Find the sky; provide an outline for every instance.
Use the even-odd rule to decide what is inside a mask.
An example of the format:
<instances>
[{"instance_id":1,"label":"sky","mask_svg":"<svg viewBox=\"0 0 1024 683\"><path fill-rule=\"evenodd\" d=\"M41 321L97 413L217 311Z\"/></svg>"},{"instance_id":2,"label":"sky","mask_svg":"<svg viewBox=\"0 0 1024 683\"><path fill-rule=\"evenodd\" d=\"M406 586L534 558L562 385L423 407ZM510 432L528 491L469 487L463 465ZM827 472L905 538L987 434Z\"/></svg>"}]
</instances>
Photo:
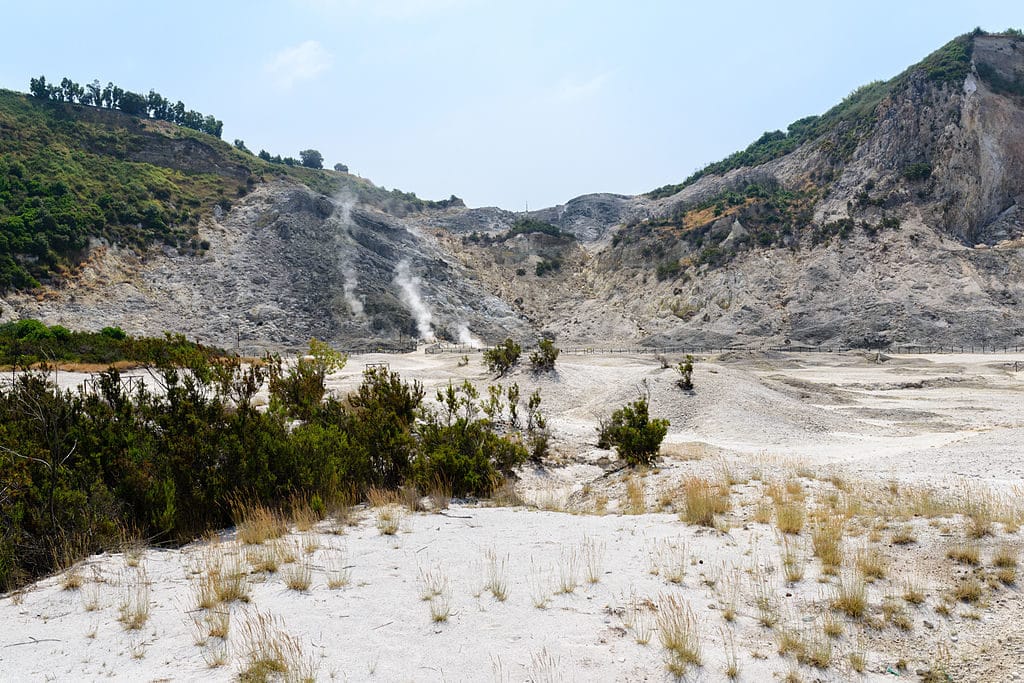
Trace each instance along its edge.
<instances>
[{"instance_id":1,"label":"sky","mask_svg":"<svg viewBox=\"0 0 1024 683\"><path fill-rule=\"evenodd\" d=\"M58 83L64 75L81 84L97 79L145 94L150 89L224 121L224 140L242 139L251 150L297 157L300 149L319 149L329 167L339 162L378 185L410 191L427 199L461 196L469 206L498 206L512 210L552 206L589 192L639 193L684 179L694 171L803 116L822 113L861 84L892 77L958 35L979 26L991 32L1024 25L1017 1L904 1L816 2L532 0L219 0L163 2L0 0L5 29L0 87L26 92L30 78L41 74Z\"/></svg>"}]
</instances>

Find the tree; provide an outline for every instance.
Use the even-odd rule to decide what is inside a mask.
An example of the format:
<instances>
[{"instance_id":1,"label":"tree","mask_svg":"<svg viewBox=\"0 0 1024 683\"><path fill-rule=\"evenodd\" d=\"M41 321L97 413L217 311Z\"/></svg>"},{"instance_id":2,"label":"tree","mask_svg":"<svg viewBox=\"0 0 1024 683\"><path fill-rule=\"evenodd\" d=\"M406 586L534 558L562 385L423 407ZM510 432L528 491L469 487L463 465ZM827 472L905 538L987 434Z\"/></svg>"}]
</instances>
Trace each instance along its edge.
<instances>
[{"instance_id":1,"label":"tree","mask_svg":"<svg viewBox=\"0 0 1024 683\"><path fill-rule=\"evenodd\" d=\"M265 161L270 162L272 159L271 155L265 149L261 149L258 155L260 159Z\"/></svg>"},{"instance_id":2,"label":"tree","mask_svg":"<svg viewBox=\"0 0 1024 683\"><path fill-rule=\"evenodd\" d=\"M349 168L344 164L340 163L336 163L333 167L335 171L346 173L349 173Z\"/></svg>"},{"instance_id":3,"label":"tree","mask_svg":"<svg viewBox=\"0 0 1024 683\"><path fill-rule=\"evenodd\" d=\"M45 76L41 76L38 78L34 78L30 79L30 92L32 96L42 99L49 99L49 91Z\"/></svg>"},{"instance_id":4,"label":"tree","mask_svg":"<svg viewBox=\"0 0 1024 683\"><path fill-rule=\"evenodd\" d=\"M694 362L693 356L688 354L683 362L679 363L675 370L680 373L680 377L676 382L677 386L685 391L693 391L692 375Z\"/></svg>"},{"instance_id":5,"label":"tree","mask_svg":"<svg viewBox=\"0 0 1024 683\"><path fill-rule=\"evenodd\" d=\"M516 365L519 361L521 353L521 347L508 337L504 342L491 349L484 351L483 356L484 361L487 366L489 371L495 373L499 377L503 376Z\"/></svg>"},{"instance_id":6,"label":"tree","mask_svg":"<svg viewBox=\"0 0 1024 683\"><path fill-rule=\"evenodd\" d=\"M323 157L321 153L314 149L307 149L299 152L302 166L309 168L319 169L323 169Z\"/></svg>"},{"instance_id":7,"label":"tree","mask_svg":"<svg viewBox=\"0 0 1024 683\"><path fill-rule=\"evenodd\" d=\"M556 361L560 351L550 339L542 339L538 345L538 350L532 353L529 358L534 373L549 372L554 370Z\"/></svg>"},{"instance_id":8,"label":"tree","mask_svg":"<svg viewBox=\"0 0 1024 683\"><path fill-rule=\"evenodd\" d=\"M252 154L251 152L246 146L243 140L239 139L235 139L233 144L235 148L241 151Z\"/></svg>"},{"instance_id":9,"label":"tree","mask_svg":"<svg viewBox=\"0 0 1024 683\"><path fill-rule=\"evenodd\" d=\"M610 420L601 424L598 429L599 435L599 447L613 447L618 455L633 467L640 465L650 465L658 454L662 442L667 432L669 421L662 419L650 419L647 399L641 398L613 412Z\"/></svg>"},{"instance_id":10,"label":"tree","mask_svg":"<svg viewBox=\"0 0 1024 683\"><path fill-rule=\"evenodd\" d=\"M123 91L118 102L118 109L129 115L144 117L148 116L148 103L145 97L137 93L130 91Z\"/></svg>"}]
</instances>

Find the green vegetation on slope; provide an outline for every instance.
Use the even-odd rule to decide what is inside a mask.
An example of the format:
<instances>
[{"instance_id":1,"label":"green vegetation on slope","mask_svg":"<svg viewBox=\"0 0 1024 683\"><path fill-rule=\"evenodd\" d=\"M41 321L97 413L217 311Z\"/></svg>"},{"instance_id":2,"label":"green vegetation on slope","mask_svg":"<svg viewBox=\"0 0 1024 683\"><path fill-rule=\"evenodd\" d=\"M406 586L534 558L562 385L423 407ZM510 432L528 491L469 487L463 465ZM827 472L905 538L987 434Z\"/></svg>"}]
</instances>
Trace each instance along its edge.
<instances>
[{"instance_id":1,"label":"green vegetation on slope","mask_svg":"<svg viewBox=\"0 0 1024 683\"><path fill-rule=\"evenodd\" d=\"M829 142L831 154L842 160L849 158L860 140L873 126L877 105L916 72L923 72L929 81L939 84L962 83L970 70L973 37L985 34L977 28L974 32L957 37L919 63L889 81L876 81L856 89L840 103L821 116L808 116L790 124L785 132L779 130L767 132L745 149L734 153L697 171L681 183L668 185L656 189L645 196L656 199L673 195L707 175L721 175L737 168L758 166L790 153L806 142L815 140L831 133L837 134L835 140Z\"/></svg>"},{"instance_id":2,"label":"green vegetation on slope","mask_svg":"<svg viewBox=\"0 0 1024 683\"><path fill-rule=\"evenodd\" d=\"M325 375L345 360L311 343L311 357L285 366L278 357L261 364L243 364L236 358L211 359L193 353L184 367L165 363L152 373L161 391L139 387L130 392L116 369L102 373L90 391L61 391L42 372L23 373L0 385L0 591L7 591L94 552L121 547L126 533L161 543L185 542L203 533L232 524L232 500L280 510L299 500L320 516L372 488L431 487L459 496L487 494L529 456L525 444L536 450L546 444L537 393L522 407L517 385L490 391L485 402L469 382L438 393L438 409L423 405L424 390L418 382L408 383L386 368L367 368L360 387L344 399L325 395ZM269 379L270 408L258 411L253 398Z\"/></svg>"},{"instance_id":3,"label":"green vegetation on slope","mask_svg":"<svg viewBox=\"0 0 1024 683\"><path fill-rule=\"evenodd\" d=\"M108 364L126 361L149 365L171 364L180 366L197 354L201 357L211 359L225 355L224 351L187 341L183 336L168 334L163 338L131 337L118 327L107 327L98 332L72 331L60 325L48 326L37 320L24 319L0 325L0 365L24 367L38 363L51 364L61 362L100 364Z\"/></svg>"},{"instance_id":4,"label":"green vegetation on slope","mask_svg":"<svg viewBox=\"0 0 1024 683\"><path fill-rule=\"evenodd\" d=\"M62 86L58 95L35 97L0 89L0 291L31 288L68 274L86 256L91 239L101 239L124 246L141 247L160 242L187 254L209 248L197 235L198 220L218 206L227 211L235 199L248 193L257 183L273 177L289 178L327 196L346 188L359 200L399 215L428 209L462 205L457 197L437 202L418 198L415 194L381 188L345 172L269 162L250 153L240 141L234 146L202 131L150 117L144 107L134 116L110 106L93 106L70 101ZM151 93L158 112L171 105L155 93ZM300 153L311 167L318 165L312 149Z\"/></svg>"}]
</instances>

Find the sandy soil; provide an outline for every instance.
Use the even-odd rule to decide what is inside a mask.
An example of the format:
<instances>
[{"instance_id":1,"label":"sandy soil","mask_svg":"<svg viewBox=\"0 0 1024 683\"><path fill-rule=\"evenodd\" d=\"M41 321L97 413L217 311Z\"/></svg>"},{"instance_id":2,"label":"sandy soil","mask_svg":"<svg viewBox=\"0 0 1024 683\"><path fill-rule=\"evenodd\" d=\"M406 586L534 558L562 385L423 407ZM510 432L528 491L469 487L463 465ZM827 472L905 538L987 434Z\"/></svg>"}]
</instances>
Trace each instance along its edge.
<instances>
[{"instance_id":1,"label":"sandy soil","mask_svg":"<svg viewBox=\"0 0 1024 683\"><path fill-rule=\"evenodd\" d=\"M675 372L646 357L562 355L556 375L537 378L522 370L501 381L519 383L524 397L539 387L555 440L551 466L523 470L516 490L527 505L453 504L447 511L403 514L396 535L382 535L376 520L386 508L357 510L352 527L328 521L288 538L297 560L271 573L253 571L233 530L181 549L93 557L72 570L83 586L66 590L67 574L50 577L19 593L0 598L0 677L4 680L222 680L237 676L246 662L246 624L272 614L318 680L670 681L657 621L676 597L691 610L702 665L688 667L686 680L726 680L725 669L734 657L742 680L872 681L942 671L955 681L1020 681L1024 665L1023 605L1017 583L996 580L996 554L1021 555L1019 494L1024 488L1024 370L1024 354L900 356L885 361L852 353L773 356L728 354L698 362L693 395L675 388ZM650 396L652 414L672 421L658 468L639 474L620 471L614 453L594 447L596 421L640 393ZM458 356L419 354L354 357L329 385L340 393L355 387L366 364L382 363L425 384L428 397L449 381L489 382L477 355L460 368ZM216 608L231 615L227 639L198 636L208 612L197 607L197 585L215 563L243 568L251 599ZM684 523L681 483L696 476L728 491L729 509L710 527ZM845 517L842 568L832 577L814 555L813 518L828 513ZM118 620L121 604L138 593L148 585L149 618L139 630L126 630ZM868 605L863 616L848 616L832 608L840 583L863 585ZM773 521L773 497L807 511L806 523L799 534L782 534ZM959 564L946 555L956 543L977 547L979 565ZM309 569L312 584L304 591L289 590L284 579L296 566ZM987 509L990 533L972 539L970 510ZM953 591L973 579L982 587L977 601L959 600ZM882 575L860 584L867 556L881 557ZM60 383L74 387L84 376L61 372ZM921 602L903 600L909 583L921 593ZM643 514L635 513L636 491L643 491ZM447 611L447 621L432 621L432 611Z\"/></svg>"}]
</instances>

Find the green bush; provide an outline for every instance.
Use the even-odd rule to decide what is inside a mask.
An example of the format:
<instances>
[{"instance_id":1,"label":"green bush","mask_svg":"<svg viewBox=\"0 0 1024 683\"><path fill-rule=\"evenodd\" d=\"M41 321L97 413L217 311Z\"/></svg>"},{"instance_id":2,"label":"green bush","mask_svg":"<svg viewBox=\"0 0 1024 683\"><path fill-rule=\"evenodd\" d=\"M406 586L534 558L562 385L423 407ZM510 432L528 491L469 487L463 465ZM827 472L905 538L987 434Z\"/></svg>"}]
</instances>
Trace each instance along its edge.
<instances>
[{"instance_id":1,"label":"green bush","mask_svg":"<svg viewBox=\"0 0 1024 683\"><path fill-rule=\"evenodd\" d=\"M498 434L491 418L481 416L478 392L472 384L467 381L458 387L449 384L446 390L437 392L437 399L442 407L440 411L427 413L418 428L419 448L414 466L415 480L424 489L438 482L444 482L456 496L488 495L502 478L511 474L514 468L526 461L529 456L527 450L515 436Z\"/></svg>"},{"instance_id":2,"label":"green bush","mask_svg":"<svg viewBox=\"0 0 1024 683\"><path fill-rule=\"evenodd\" d=\"M553 371L560 351L550 339L541 339L538 345L538 349L530 354L529 360L534 373L549 372Z\"/></svg>"},{"instance_id":3,"label":"green bush","mask_svg":"<svg viewBox=\"0 0 1024 683\"><path fill-rule=\"evenodd\" d=\"M932 171L932 167L929 163L923 162L918 162L907 165L903 170L903 175L907 180L914 181L919 181L928 179L931 175Z\"/></svg>"},{"instance_id":4,"label":"green bush","mask_svg":"<svg viewBox=\"0 0 1024 683\"><path fill-rule=\"evenodd\" d=\"M494 347L483 352L483 359L488 371L494 373L499 377L503 376L509 372L519 362L521 354L521 347L510 338L508 338L503 342Z\"/></svg>"},{"instance_id":5,"label":"green bush","mask_svg":"<svg viewBox=\"0 0 1024 683\"><path fill-rule=\"evenodd\" d=\"M692 391L694 387L692 380L694 361L693 356L688 354L683 362L679 363L676 369L680 376L676 383L679 388L685 391Z\"/></svg>"},{"instance_id":6,"label":"green bush","mask_svg":"<svg viewBox=\"0 0 1024 683\"><path fill-rule=\"evenodd\" d=\"M650 465L659 453L660 445L667 432L669 421L662 419L650 419L647 400L641 398L613 412L610 420L602 422L598 428L598 446L605 448L614 448L619 456L630 466Z\"/></svg>"}]
</instances>

